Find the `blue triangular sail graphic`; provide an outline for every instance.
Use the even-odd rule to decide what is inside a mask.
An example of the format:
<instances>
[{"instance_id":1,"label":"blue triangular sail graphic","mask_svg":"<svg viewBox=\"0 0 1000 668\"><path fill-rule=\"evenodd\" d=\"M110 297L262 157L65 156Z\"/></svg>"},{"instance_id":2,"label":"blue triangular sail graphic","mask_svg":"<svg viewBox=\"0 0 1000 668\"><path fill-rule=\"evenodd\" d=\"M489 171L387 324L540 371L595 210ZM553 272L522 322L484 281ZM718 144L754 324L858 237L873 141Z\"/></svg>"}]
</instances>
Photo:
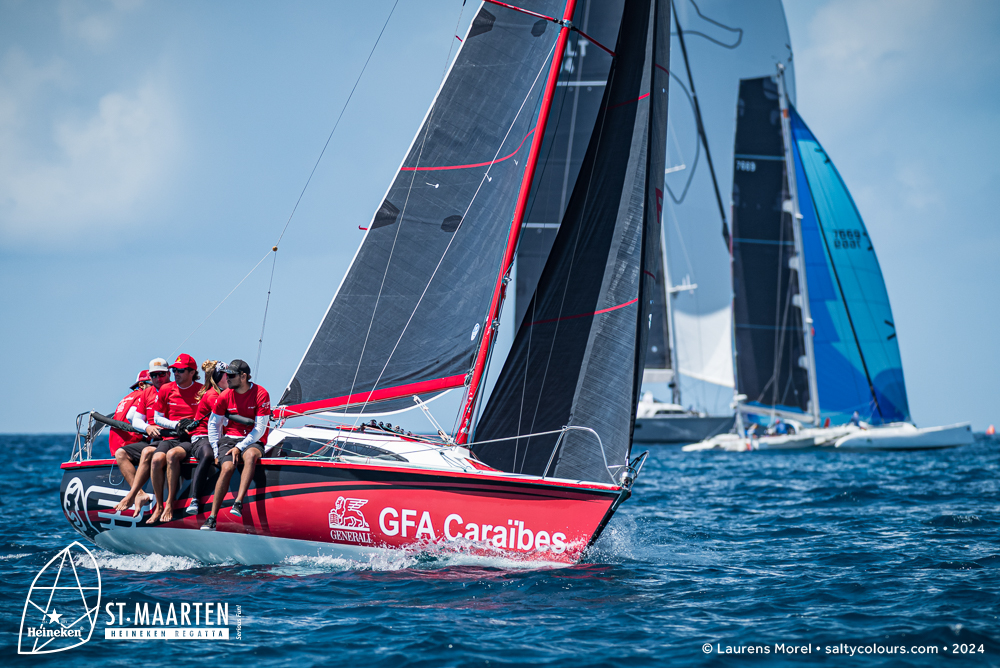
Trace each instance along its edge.
<instances>
[{"instance_id":1,"label":"blue triangular sail graphic","mask_svg":"<svg viewBox=\"0 0 1000 668\"><path fill-rule=\"evenodd\" d=\"M876 254L864 223L846 186L829 157L794 108L790 108L791 131L811 315L813 320L813 340L821 417L829 417L833 423L844 423L855 410L865 419L875 424L911 420L891 306Z\"/></svg>"}]
</instances>

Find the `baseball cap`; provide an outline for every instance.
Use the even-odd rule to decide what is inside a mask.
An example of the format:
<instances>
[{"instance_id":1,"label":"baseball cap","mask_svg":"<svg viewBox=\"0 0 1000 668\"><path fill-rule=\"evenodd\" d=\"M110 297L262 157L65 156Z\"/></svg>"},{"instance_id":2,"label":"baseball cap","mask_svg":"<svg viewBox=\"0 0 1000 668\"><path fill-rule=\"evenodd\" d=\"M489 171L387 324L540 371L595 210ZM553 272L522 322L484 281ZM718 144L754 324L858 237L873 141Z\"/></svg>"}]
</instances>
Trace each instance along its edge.
<instances>
[{"instance_id":1,"label":"baseball cap","mask_svg":"<svg viewBox=\"0 0 1000 668\"><path fill-rule=\"evenodd\" d=\"M131 389L135 389L139 385L146 382L150 382L151 379L149 375L149 371L144 369L138 373L136 381L131 385Z\"/></svg>"},{"instance_id":2,"label":"baseball cap","mask_svg":"<svg viewBox=\"0 0 1000 668\"><path fill-rule=\"evenodd\" d=\"M171 368L182 369L197 369L197 364L194 358L187 354L180 354L176 359L174 363L170 365Z\"/></svg>"},{"instance_id":3,"label":"baseball cap","mask_svg":"<svg viewBox=\"0 0 1000 668\"><path fill-rule=\"evenodd\" d=\"M243 373L250 374L251 370L248 364L244 361L240 359L235 359L228 364L226 371L227 374L236 375Z\"/></svg>"},{"instance_id":4,"label":"baseball cap","mask_svg":"<svg viewBox=\"0 0 1000 668\"><path fill-rule=\"evenodd\" d=\"M169 368L168 368L166 360L162 358L155 358L150 361L148 372L149 371L150 373L159 371L168 372L169 374Z\"/></svg>"}]
</instances>

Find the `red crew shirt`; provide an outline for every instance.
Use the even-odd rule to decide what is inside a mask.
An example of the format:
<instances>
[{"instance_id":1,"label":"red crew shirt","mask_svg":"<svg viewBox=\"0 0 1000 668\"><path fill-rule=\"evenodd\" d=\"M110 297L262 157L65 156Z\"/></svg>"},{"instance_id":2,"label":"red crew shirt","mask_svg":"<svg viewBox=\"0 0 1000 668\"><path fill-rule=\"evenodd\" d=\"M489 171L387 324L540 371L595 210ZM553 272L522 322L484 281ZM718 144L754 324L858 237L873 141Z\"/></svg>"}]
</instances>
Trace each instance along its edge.
<instances>
[{"instance_id":1,"label":"red crew shirt","mask_svg":"<svg viewBox=\"0 0 1000 668\"><path fill-rule=\"evenodd\" d=\"M264 388L256 384L251 383L250 389L242 395L231 389L223 390L213 410L215 414L225 417L227 412L255 420L257 416L267 416L271 414L269 394ZM230 420L223 435L238 438L244 437L253 429L253 425L246 425ZM265 444L270 429L266 429L259 442Z\"/></svg>"},{"instance_id":2,"label":"red crew shirt","mask_svg":"<svg viewBox=\"0 0 1000 668\"><path fill-rule=\"evenodd\" d=\"M109 437L109 443L112 454L125 445L137 442L143 440L143 435L132 432L126 432L112 427ZM123 398L118 405L113 416L115 420L125 421L128 412L132 406L139 402L144 390L134 390Z\"/></svg>"},{"instance_id":3,"label":"red crew shirt","mask_svg":"<svg viewBox=\"0 0 1000 668\"><path fill-rule=\"evenodd\" d=\"M153 404L154 412L162 413L169 420L178 420L194 417L199 402L197 395L203 385L194 381L189 387L182 389L173 381L162 385Z\"/></svg>"},{"instance_id":4,"label":"red crew shirt","mask_svg":"<svg viewBox=\"0 0 1000 668\"><path fill-rule=\"evenodd\" d=\"M213 388L209 388L202 396L195 411L194 419L200 421L198 427L190 433L193 441L194 437L207 436L208 432L208 422L211 414L221 394Z\"/></svg>"},{"instance_id":5,"label":"red crew shirt","mask_svg":"<svg viewBox=\"0 0 1000 668\"><path fill-rule=\"evenodd\" d=\"M154 425L154 409L153 407L157 397L157 389L151 385L140 391L140 396L135 405L139 413L142 414L147 424Z\"/></svg>"}]
</instances>

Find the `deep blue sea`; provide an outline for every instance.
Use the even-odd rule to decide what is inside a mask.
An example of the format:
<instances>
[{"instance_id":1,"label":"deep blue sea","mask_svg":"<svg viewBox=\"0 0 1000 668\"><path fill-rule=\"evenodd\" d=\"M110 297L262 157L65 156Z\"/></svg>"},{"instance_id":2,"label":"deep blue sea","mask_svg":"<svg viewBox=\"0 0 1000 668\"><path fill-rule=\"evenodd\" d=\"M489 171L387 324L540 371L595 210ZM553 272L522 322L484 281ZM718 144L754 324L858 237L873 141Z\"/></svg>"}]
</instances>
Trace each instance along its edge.
<instances>
[{"instance_id":1,"label":"deep blue sea","mask_svg":"<svg viewBox=\"0 0 1000 668\"><path fill-rule=\"evenodd\" d=\"M633 492L584 564L560 569L513 569L503 563L469 566L440 555L407 556L375 565L309 558L266 567L208 566L181 557L117 555L88 544L100 565L103 600L138 602L224 601L230 603L231 640L105 640L103 613L90 643L50 656L17 656L17 635L27 592L40 567L78 537L59 510L60 463L68 456L73 437L0 435L7 462L0 470L0 600L3 665L186 666L190 665L345 666L716 666L821 664L834 666L897 665L1000 666L1000 441L983 439L960 449L917 453L683 453L675 446L655 446ZM241 639L235 639L234 607L241 608Z\"/></svg>"}]
</instances>

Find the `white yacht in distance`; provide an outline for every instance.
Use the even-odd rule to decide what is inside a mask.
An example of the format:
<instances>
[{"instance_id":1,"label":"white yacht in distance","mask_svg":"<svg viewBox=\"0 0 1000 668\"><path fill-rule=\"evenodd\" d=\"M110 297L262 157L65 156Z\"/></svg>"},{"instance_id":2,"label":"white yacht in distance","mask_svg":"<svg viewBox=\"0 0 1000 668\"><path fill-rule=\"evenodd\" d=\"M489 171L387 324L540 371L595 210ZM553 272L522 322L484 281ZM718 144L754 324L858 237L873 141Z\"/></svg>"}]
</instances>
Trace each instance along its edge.
<instances>
[{"instance_id":1,"label":"white yacht in distance","mask_svg":"<svg viewBox=\"0 0 1000 668\"><path fill-rule=\"evenodd\" d=\"M655 399L652 392L645 391L639 401L633 436L633 442L652 443L691 443L705 440L730 431L734 426L735 416L711 416L706 413L689 410L678 404L661 402Z\"/></svg>"}]
</instances>

